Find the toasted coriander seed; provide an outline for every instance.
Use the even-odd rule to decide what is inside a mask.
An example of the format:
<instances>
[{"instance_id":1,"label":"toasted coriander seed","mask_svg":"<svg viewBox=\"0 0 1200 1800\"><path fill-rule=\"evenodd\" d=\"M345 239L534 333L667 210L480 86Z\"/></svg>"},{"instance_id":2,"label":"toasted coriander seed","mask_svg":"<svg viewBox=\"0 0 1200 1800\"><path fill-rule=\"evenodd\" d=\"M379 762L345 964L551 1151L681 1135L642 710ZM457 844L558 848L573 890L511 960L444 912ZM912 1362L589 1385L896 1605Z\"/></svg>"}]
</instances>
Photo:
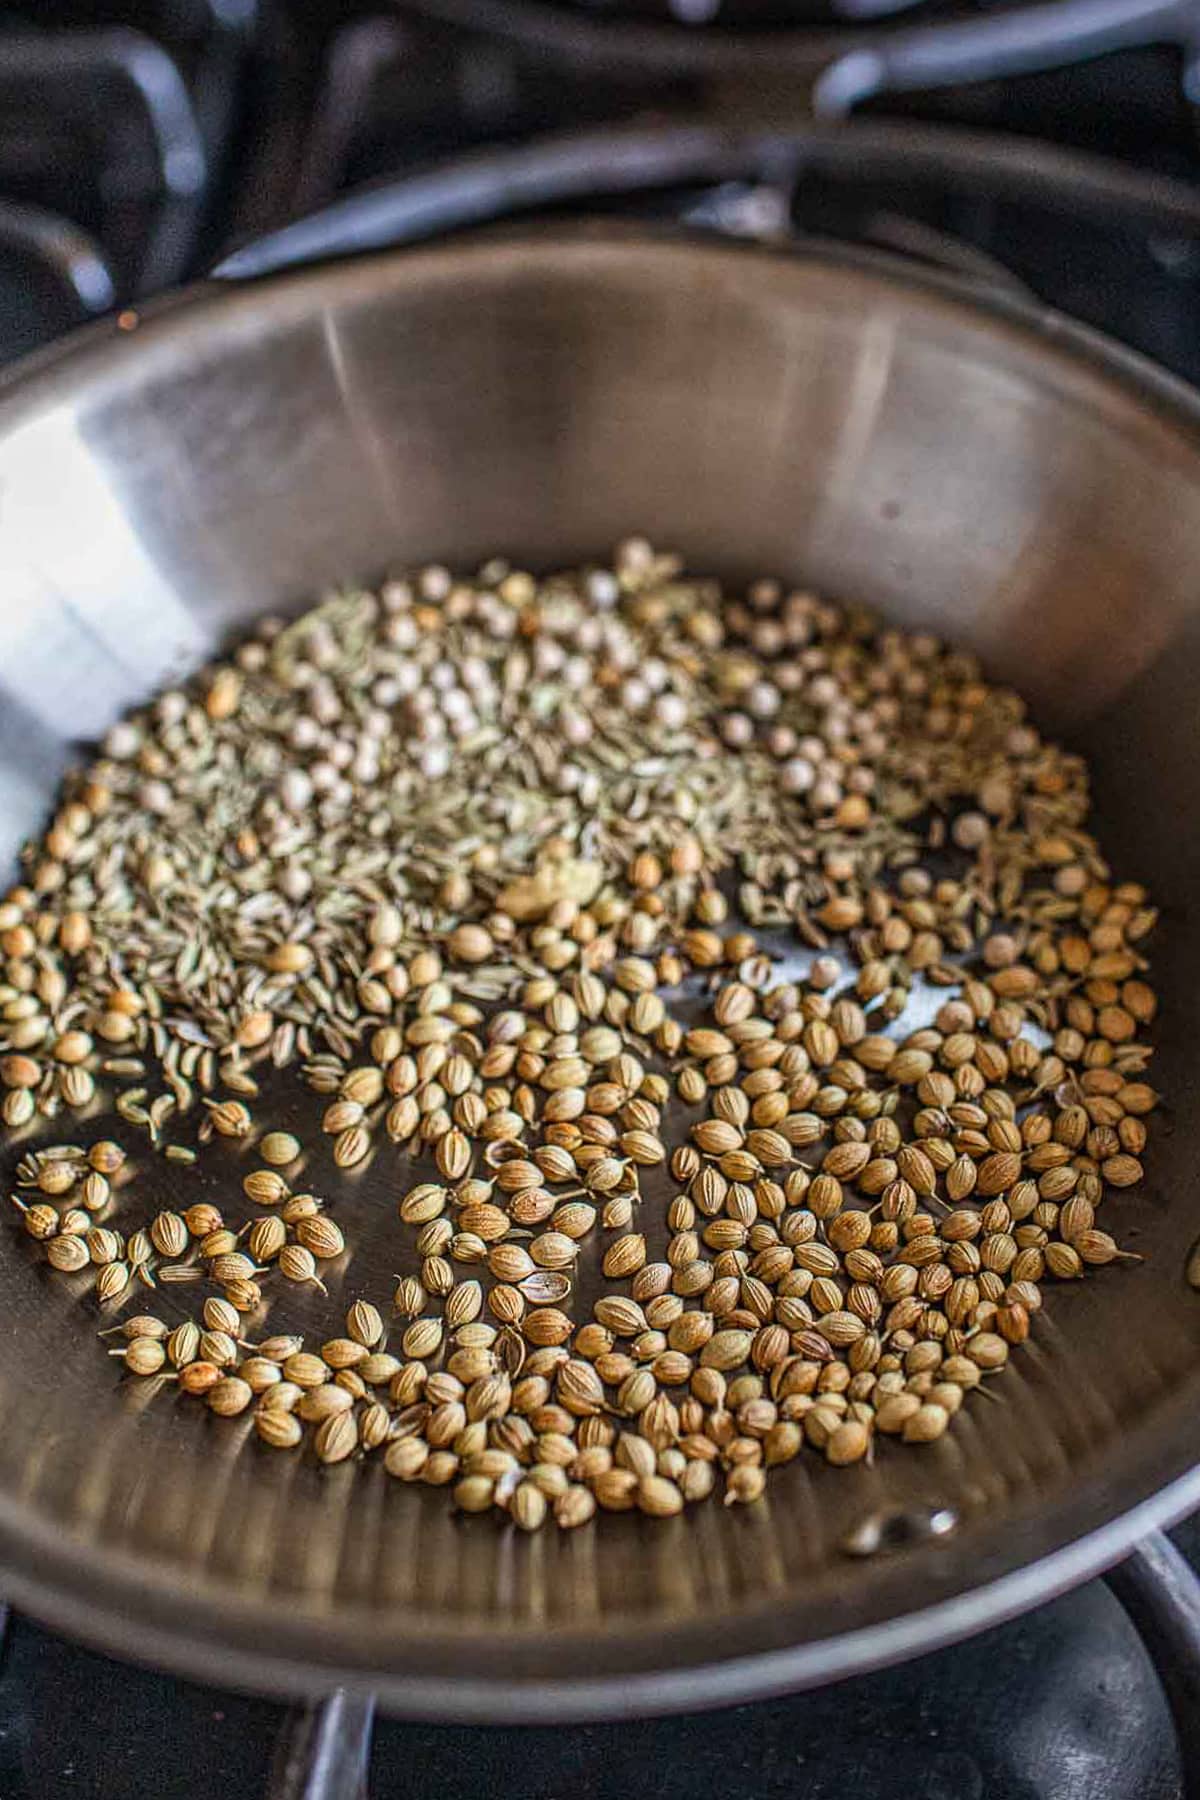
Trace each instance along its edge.
<instances>
[{"instance_id":1,"label":"toasted coriander seed","mask_svg":"<svg viewBox=\"0 0 1200 1800\"><path fill-rule=\"evenodd\" d=\"M237 1376L228 1376L220 1379L207 1390L207 1400L210 1410L222 1417L233 1417L243 1412L253 1399L253 1391L249 1384Z\"/></svg>"},{"instance_id":2,"label":"toasted coriander seed","mask_svg":"<svg viewBox=\"0 0 1200 1800\"><path fill-rule=\"evenodd\" d=\"M179 1373L179 1386L185 1393L197 1397L206 1395L221 1381L221 1374L216 1365L203 1361L196 1361L185 1366Z\"/></svg>"},{"instance_id":3,"label":"toasted coriander seed","mask_svg":"<svg viewBox=\"0 0 1200 1800\"><path fill-rule=\"evenodd\" d=\"M675 1483L656 1474L650 1473L640 1477L636 1495L636 1502L639 1509L653 1518L667 1518L681 1512L684 1506L683 1494Z\"/></svg>"},{"instance_id":4,"label":"toasted coriander seed","mask_svg":"<svg viewBox=\"0 0 1200 1800\"><path fill-rule=\"evenodd\" d=\"M162 1256L173 1259L180 1256L187 1250L189 1235L185 1221L180 1215L170 1212L160 1212L151 1223L149 1236L154 1247Z\"/></svg>"},{"instance_id":5,"label":"toasted coriander seed","mask_svg":"<svg viewBox=\"0 0 1200 1800\"><path fill-rule=\"evenodd\" d=\"M52 1268L63 1273L75 1273L87 1266L90 1260L90 1253L83 1239L75 1235L60 1235L50 1238L47 1244L46 1257Z\"/></svg>"},{"instance_id":6,"label":"toasted coriander seed","mask_svg":"<svg viewBox=\"0 0 1200 1800\"><path fill-rule=\"evenodd\" d=\"M644 1266L646 1259L646 1245L644 1237L635 1233L616 1239L605 1253L603 1261L603 1274L610 1279L622 1279L631 1275Z\"/></svg>"},{"instance_id":7,"label":"toasted coriander seed","mask_svg":"<svg viewBox=\"0 0 1200 1800\"><path fill-rule=\"evenodd\" d=\"M134 1375L145 1376L154 1374L161 1370L166 1359L166 1353L161 1342L151 1338L139 1337L130 1342L123 1354L126 1368Z\"/></svg>"},{"instance_id":8,"label":"toasted coriander seed","mask_svg":"<svg viewBox=\"0 0 1200 1800\"><path fill-rule=\"evenodd\" d=\"M760 1465L745 1463L734 1467L728 1475L725 1486L725 1502L727 1506L735 1504L750 1505L760 1499L765 1491L766 1481L765 1472Z\"/></svg>"},{"instance_id":9,"label":"toasted coriander seed","mask_svg":"<svg viewBox=\"0 0 1200 1800\"><path fill-rule=\"evenodd\" d=\"M265 1410L260 1407L255 1416L255 1430L262 1442L276 1449L294 1448L302 1442L304 1434L302 1423L292 1414L274 1407Z\"/></svg>"},{"instance_id":10,"label":"toasted coriander seed","mask_svg":"<svg viewBox=\"0 0 1200 1800\"><path fill-rule=\"evenodd\" d=\"M140 1337L146 1337L156 1341L164 1341L169 1334L168 1328L162 1321L151 1315L138 1315L127 1320L118 1328L128 1342Z\"/></svg>"},{"instance_id":11,"label":"toasted coriander seed","mask_svg":"<svg viewBox=\"0 0 1200 1800\"><path fill-rule=\"evenodd\" d=\"M37 1108L37 1104L34 1093L28 1088L17 1087L6 1092L0 1105L0 1120L11 1130L17 1130L27 1124L34 1118Z\"/></svg>"},{"instance_id":12,"label":"toasted coriander seed","mask_svg":"<svg viewBox=\"0 0 1200 1800\"><path fill-rule=\"evenodd\" d=\"M302 1350L293 1350L284 1357L282 1364L284 1378L307 1390L320 1386L330 1379L330 1370L321 1358Z\"/></svg>"},{"instance_id":13,"label":"toasted coriander seed","mask_svg":"<svg viewBox=\"0 0 1200 1800\"><path fill-rule=\"evenodd\" d=\"M201 1335L199 1328L191 1321L186 1321L173 1331L167 1339L166 1348L167 1356L177 1369L197 1359L200 1351Z\"/></svg>"},{"instance_id":14,"label":"toasted coriander seed","mask_svg":"<svg viewBox=\"0 0 1200 1800\"><path fill-rule=\"evenodd\" d=\"M77 1173L73 1164L69 1160L43 1162L37 1171L37 1185L41 1192L55 1198L59 1198L71 1192L76 1183Z\"/></svg>"},{"instance_id":15,"label":"toasted coriander seed","mask_svg":"<svg viewBox=\"0 0 1200 1800\"><path fill-rule=\"evenodd\" d=\"M27 1234L36 1239L43 1240L51 1238L57 1233L59 1226L59 1216L54 1207L48 1204L37 1204L26 1206L19 1202L22 1207L22 1223Z\"/></svg>"},{"instance_id":16,"label":"toasted coriander seed","mask_svg":"<svg viewBox=\"0 0 1200 1800\"><path fill-rule=\"evenodd\" d=\"M345 1248L344 1236L334 1221L321 1213L300 1219L294 1227L296 1239L318 1259L332 1259L342 1254Z\"/></svg>"},{"instance_id":17,"label":"toasted coriander seed","mask_svg":"<svg viewBox=\"0 0 1200 1800\"><path fill-rule=\"evenodd\" d=\"M371 1146L370 1132L360 1124L338 1133L334 1143L334 1162L339 1169L350 1169L362 1163L369 1153Z\"/></svg>"},{"instance_id":18,"label":"toasted coriander seed","mask_svg":"<svg viewBox=\"0 0 1200 1800\"><path fill-rule=\"evenodd\" d=\"M358 1448L358 1428L352 1411L347 1410L331 1415L318 1425L313 1439L313 1449L320 1462L330 1465L345 1461Z\"/></svg>"},{"instance_id":19,"label":"toasted coriander seed","mask_svg":"<svg viewBox=\"0 0 1200 1800\"><path fill-rule=\"evenodd\" d=\"M377 1344L383 1336L384 1327L381 1315L373 1305L363 1300L356 1300L345 1317L348 1336L368 1349Z\"/></svg>"},{"instance_id":20,"label":"toasted coriander seed","mask_svg":"<svg viewBox=\"0 0 1200 1800\"><path fill-rule=\"evenodd\" d=\"M270 1169L252 1171L243 1180L243 1190L247 1198L257 1205L268 1206L278 1205L287 1197L288 1189L287 1184L279 1174Z\"/></svg>"},{"instance_id":21,"label":"toasted coriander seed","mask_svg":"<svg viewBox=\"0 0 1200 1800\"><path fill-rule=\"evenodd\" d=\"M293 1383L287 1381L281 1377L272 1384L263 1387L259 1395L258 1407L260 1411L272 1410L289 1413L294 1412L303 1396L303 1390Z\"/></svg>"},{"instance_id":22,"label":"toasted coriander seed","mask_svg":"<svg viewBox=\"0 0 1200 1800\"><path fill-rule=\"evenodd\" d=\"M93 1227L85 1233L85 1240L92 1262L98 1265L116 1265L123 1249L123 1243L117 1233L100 1227ZM28 1214L25 1222L28 1229ZM96 1291L100 1292L100 1282Z\"/></svg>"},{"instance_id":23,"label":"toasted coriander seed","mask_svg":"<svg viewBox=\"0 0 1200 1800\"><path fill-rule=\"evenodd\" d=\"M398 1438L390 1444L384 1458L384 1465L388 1473L398 1479L407 1481L419 1479L428 1461L430 1453L428 1446L421 1438L414 1436Z\"/></svg>"},{"instance_id":24,"label":"toasted coriander seed","mask_svg":"<svg viewBox=\"0 0 1200 1800\"><path fill-rule=\"evenodd\" d=\"M264 1265L269 1263L280 1254L287 1242L287 1227L276 1213L254 1220L246 1237L247 1249L256 1262Z\"/></svg>"},{"instance_id":25,"label":"toasted coriander seed","mask_svg":"<svg viewBox=\"0 0 1200 1800\"><path fill-rule=\"evenodd\" d=\"M231 1365L237 1361L238 1347L232 1334L214 1330L205 1330L199 1337L198 1352L201 1359L213 1363L219 1367Z\"/></svg>"},{"instance_id":26,"label":"toasted coriander seed","mask_svg":"<svg viewBox=\"0 0 1200 1800\"><path fill-rule=\"evenodd\" d=\"M183 1215L189 1231L192 1235L203 1239L213 1232L222 1229L222 1214L214 1207L205 1203L201 1203L188 1208Z\"/></svg>"},{"instance_id":27,"label":"toasted coriander seed","mask_svg":"<svg viewBox=\"0 0 1200 1800\"><path fill-rule=\"evenodd\" d=\"M519 1484L513 1493L509 1506L510 1517L518 1528L525 1531L535 1531L543 1525L547 1514L547 1498L534 1481L526 1481ZM562 1498L568 1490L564 1487L558 1497Z\"/></svg>"},{"instance_id":28,"label":"toasted coriander seed","mask_svg":"<svg viewBox=\"0 0 1200 1800\"><path fill-rule=\"evenodd\" d=\"M426 1303L425 1289L415 1277L409 1276L402 1279L396 1287L393 1298L393 1304L396 1311L406 1317L415 1317L421 1313Z\"/></svg>"},{"instance_id":29,"label":"toasted coriander seed","mask_svg":"<svg viewBox=\"0 0 1200 1800\"><path fill-rule=\"evenodd\" d=\"M267 1132L259 1142L258 1151L264 1162L275 1168L284 1167L296 1161L302 1153L302 1147L298 1139L290 1133L279 1131Z\"/></svg>"},{"instance_id":30,"label":"toasted coriander seed","mask_svg":"<svg viewBox=\"0 0 1200 1800\"><path fill-rule=\"evenodd\" d=\"M127 1290L131 1276L130 1266L123 1262L113 1261L109 1263L100 1270L96 1285L96 1298L102 1305L118 1299Z\"/></svg>"},{"instance_id":31,"label":"toasted coriander seed","mask_svg":"<svg viewBox=\"0 0 1200 1800\"><path fill-rule=\"evenodd\" d=\"M311 1251L299 1244L286 1244L278 1254L276 1266L286 1280L302 1284L310 1282L321 1285L316 1272L316 1260Z\"/></svg>"},{"instance_id":32,"label":"toasted coriander seed","mask_svg":"<svg viewBox=\"0 0 1200 1800\"><path fill-rule=\"evenodd\" d=\"M247 1107L240 1101L208 1102L208 1116L212 1125L219 1135L239 1139L249 1134L253 1126L252 1117Z\"/></svg>"},{"instance_id":33,"label":"toasted coriander seed","mask_svg":"<svg viewBox=\"0 0 1200 1800\"><path fill-rule=\"evenodd\" d=\"M554 1500L553 1511L555 1523L562 1529L574 1529L586 1523L594 1516L596 1501L585 1485L570 1485Z\"/></svg>"},{"instance_id":34,"label":"toasted coriander seed","mask_svg":"<svg viewBox=\"0 0 1200 1800\"><path fill-rule=\"evenodd\" d=\"M865 1425L857 1421L847 1421L839 1426L832 1432L825 1445L825 1457L831 1464L842 1465L861 1460L870 1447L870 1435Z\"/></svg>"},{"instance_id":35,"label":"toasted coriander seed","mask_svg":"<svg viewBox=\"0 0 1200 1800\"><path fill-rule=\"evenodd\" d=\"M420 1319L406 1329L402 1339L402 1349L405 1357L420 1360L427 1360L438 1352L441 1347L443 1332L441 1321L436 1319Z\"/></svg>"}]
</instances>

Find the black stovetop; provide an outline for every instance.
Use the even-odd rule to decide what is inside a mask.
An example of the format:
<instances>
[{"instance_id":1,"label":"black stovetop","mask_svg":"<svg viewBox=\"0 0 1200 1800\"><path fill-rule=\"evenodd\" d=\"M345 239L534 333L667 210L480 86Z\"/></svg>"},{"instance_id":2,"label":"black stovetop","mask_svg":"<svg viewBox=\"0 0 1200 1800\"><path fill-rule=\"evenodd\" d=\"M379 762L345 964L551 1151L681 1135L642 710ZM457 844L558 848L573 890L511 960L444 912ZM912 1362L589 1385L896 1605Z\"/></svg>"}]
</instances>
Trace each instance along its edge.
<instances>
[{"instance_id":1,"label":"black stovetop","mask_svg":"<svg viewBox=\"0 0 1200 1800\"><path fill-rule=\"evenodd\" d=\"M988 20L1007 10L993 0L629 0L512 0L513 30L471 27L467 0L28 0L0 8L0 362L89 317L201 272L229 248L366 183L497 144L523 159L522 211L616 210L741 231L812 231L897 247L984 279L1015 281L1200 382L1200 154L1190 93L1198 86L1178 45L1133 46L1051 71L873 103L873 124L989 133L990 163L950 137L937 175L902 155L854 168L827 148L818 156L737 156L717 174L671 162L631 185L604 133L665 130L685 119L806 136L804 85L683 66L641 70L633 51L596 62L595 35L652 26L659 34L786 30L789 58L807 29L858 31L872 11L903 28L953 15ZM1181 1800L1184 1773L1162 1689L1141 1641L1105 1584L1096 1582L958 1647L826 1690L709 1715L556 1730L377 1725L369 1784L372 1796L518 1794L525 1800L699 1800L738 1793L785 1800ZM0 1800L260 1800L280 1792L271 1770L288 1709L114 1662L12 1616L0 1647ZM1010 145L1010 168L1036 164L1041 145L1118 157L1143 186L1125 211L1073 205L1071 182L995 180ZM400 207L409 237L473 222L479 163L469 177L446 177L435 205ZM549 141L591 131L588 183L562 182L563 158ZM576 21L594 50L576 58L557 27ZM1175 1538L1200 1567L1200 1520L1189 1521Z\"/></svg>"},{"instance_id":2,"label":"black stovetop","mask_svg":"<svg viewBox=\"0 0 1200 1800\"><path fill-rule=\"evenodd\" d=\"M1182 1800L1182 1777L1176 1741L1157 1678L1133 1628L1103 1583L1095 1582L954 1648L820 1691L701 1715L563 1728L479 1728L381 1722L375 1728L370 1778L373 1800L479 1800L480 1794L553 1800L723 1800L738 1794L769 1800ZM146 1672L73 1647L22 1619L10 1622L0 1676L0 1797L12 1800L265 1800L285 1714L281 1706ZM1200 1526L1192 1520L1176 1536L1200 1556Z\"/></svg>"}]
</instances>

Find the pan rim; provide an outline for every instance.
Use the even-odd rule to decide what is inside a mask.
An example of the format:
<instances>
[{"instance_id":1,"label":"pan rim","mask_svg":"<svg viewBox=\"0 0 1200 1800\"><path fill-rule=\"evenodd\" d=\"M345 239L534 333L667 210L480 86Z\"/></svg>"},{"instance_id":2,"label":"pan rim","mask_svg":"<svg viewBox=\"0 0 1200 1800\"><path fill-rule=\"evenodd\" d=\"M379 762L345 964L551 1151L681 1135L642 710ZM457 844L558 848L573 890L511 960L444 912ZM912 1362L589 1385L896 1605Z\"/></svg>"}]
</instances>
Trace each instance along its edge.
<instances>
[{"instance_id":1,"label":"pan rim","mask_svg":"<svg viewBox=\"0 0 1200 1800\"><path fill-rule=\"evenodd\" d=\"M183 1625L151 1621L136 1607L91 1599L79 1588L45 1584L0 1549L6 1602L41 1623L103 1653L218 1686L277 1698L318 1700L337 1690L372 1698L386 1715L402 1719L469 1725L562 1725L716 1710L816 1688L920 1657L1012 1620L1104 1573L1152 1534L1168 1529L1200 1505L1200 1465L1097 1529L1000 1577L927 1606L833 1635L779 1648L640 1672L516 1680L500 1675L425 1675L382 1668L356 1669L276 1653L262 1644L198 1639ZM80 1573L86 1574L90 1559L79 1556ZM598 1635L582 1631L584 1642Z\"/></svg>"},{"instance_id":2,"label":"pan rim","mask_svg":"<svg viewBox=\"0 0 1200 1800\"><path fill-rule=\"evenodd\" d=\"M195 1636L186 1615L195 1598L183 1580L150 1573L134 1590L122 1587L117 1566L126 1552L107 1548L98 1580L93 1550L49 1531L17 1504L0 1501L0 1568L14 1603L69 1635L210 1680L274 1694L309 1694L340 1686L376 1694L386 1709L405 1716L522 1723L608 1718L730 1704L823 1683L940 1647L1052 1597L1119 1560L1145 1534L1200 1503L1200 1435L1181 1436L1132 1482L1138 1497L1133 1506L1108 1518L1093 1476L1078 1498L1057 1501L1050 1515L1056 1545L1031 1563L1005 1550L1002 1573L975 1586L969 1579L934 1604L799 1644L627 1674L573 1674L556 1680L459 1673L452 1678L411 1673L417 1652L401 1643L397 1667L350 1669L332 1659L314 1662L274 1651L249 1626ZM93 325L21 366L0 387L0 430L27 408L60 399L75 379L103 377L114 340L124 338L123 357L141 357L140 333L166 344L173 332L208 327L267 291L299 297L337 280L366 279L389 268L395 291L445 262L519 254L560 256L569 248L707 257L724 267L751 256L782 262L832 265L939 298L973 321L1001 321L1067 366L1099 373L1184 432L1200 452L1200 394L1145 358L1045 306L1005 293L981 292L965 279L914 267L880 253L814 244L786 250L669 232L588 224L523 227L267 275L247 284L199 283L140 311L134 329L111 321ZM1071 1521L1090 1501L1104 1522L1073 1536ZM580 1628L580 1647L600 1642L604 1630ZM654 1628L667 1642L673 1628Z\"/></svg>"}]
</instances>

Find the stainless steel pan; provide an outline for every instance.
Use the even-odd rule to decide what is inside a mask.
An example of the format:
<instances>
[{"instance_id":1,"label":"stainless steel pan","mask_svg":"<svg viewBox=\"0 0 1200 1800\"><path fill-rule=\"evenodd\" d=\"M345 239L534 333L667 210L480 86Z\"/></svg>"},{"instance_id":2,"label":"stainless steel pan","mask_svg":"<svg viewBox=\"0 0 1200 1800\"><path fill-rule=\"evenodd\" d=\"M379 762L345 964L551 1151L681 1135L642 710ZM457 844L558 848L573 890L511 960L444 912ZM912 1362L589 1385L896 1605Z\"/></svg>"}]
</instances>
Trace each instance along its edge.
<instances>
[{"instance_id":1,"label":"stainless steel pan","mask_svg":"<svg viewBox=\"0 0 1200 1800\"><path fill-rule=\"evenodd\" d=\"M705 1509L666 1526L622 1518L527 1541L369 1471L319 1470L258 1447L243 1424L208 1421L118 1379L95 1343L86 1285L48 1277L14 1238L0 1256L0 1585L16 1602L68 1631L221 1681L289 1691L372 1690L394 1709L513 1720L695 1705L823 1680L939 1643L1029 1605L1116 1560L1148 1530L1200 1500L1200 1300L1183 1282L1184 1255L1200 1227L1196 1026L1200 770L1200 406L1190 393L1127 354L1027 304L972 299L956 283L841 253L794 254L627 234L563 230L455 243L190 293L147 316L108 323L13 382L0 397L0 789L6 853L38 818L71 746L262 609L295 607L322 585L431 555L462 563L503 546L537 566L589 556L635 527L732 578L775 570L969 642L1094 755L1104 840L1161 897L1159 1083L1171 1101L1142 1192L1110 1202L1118 1234L1147 1260L1051 1293L1032 1346L933 1450L883 1449L873 1467L838 1472L801 1458L752 1510ZM378 1168L346 1204L356 1257L308 1319L332 1316L341 1294L385 1291L393 1261L388 1174ZM868 1517L923 1519L952 1513L957 1529L861 1560L843 1554L846 1531Z\"/></svg>"}]
</instances>

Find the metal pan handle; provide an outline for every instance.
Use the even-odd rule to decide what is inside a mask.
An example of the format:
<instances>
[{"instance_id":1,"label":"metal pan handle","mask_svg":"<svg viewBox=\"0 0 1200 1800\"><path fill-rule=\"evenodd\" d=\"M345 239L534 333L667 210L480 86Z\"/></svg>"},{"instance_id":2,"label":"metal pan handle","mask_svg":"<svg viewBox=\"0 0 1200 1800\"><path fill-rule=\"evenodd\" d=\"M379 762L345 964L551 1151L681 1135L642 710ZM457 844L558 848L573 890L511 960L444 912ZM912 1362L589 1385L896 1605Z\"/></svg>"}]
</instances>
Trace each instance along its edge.
<instances>
[{"instance_id":1,"label":"metal pan handle","mask_svg":"<svg viewBox=\"0 0 1200 1800\"><path fill-rule=\"evenodd\" d=\"M374 1700L353 1697L338 1689L326 1699L295 1711L289 1716L277 1748L273 1770L264 1800L367 1800L367 1782L375 1706Z\"/></svg>"}]
</instances>

